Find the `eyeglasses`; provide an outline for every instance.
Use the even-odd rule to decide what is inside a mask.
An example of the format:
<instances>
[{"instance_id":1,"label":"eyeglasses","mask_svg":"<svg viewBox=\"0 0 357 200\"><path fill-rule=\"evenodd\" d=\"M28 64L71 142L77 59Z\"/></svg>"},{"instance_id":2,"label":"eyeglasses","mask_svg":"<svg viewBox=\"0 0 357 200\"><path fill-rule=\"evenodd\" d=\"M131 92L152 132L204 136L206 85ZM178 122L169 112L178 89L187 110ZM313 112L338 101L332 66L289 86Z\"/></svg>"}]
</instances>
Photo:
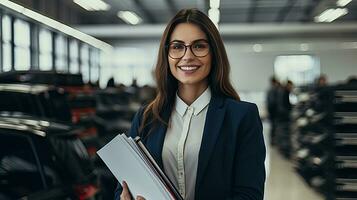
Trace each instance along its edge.
<instances>
[{"instance_id":1,"label":"eyeglasses","mask_svg":"<svg viewBox=\"0 0 357 200\"><path fill-rule=\"evenodd\" d=\"M170 43L168 46L168 56L174 59L180 59L184 56L186 52L188 47L189 47L194 56L199 57L204 57L208 55L209 51L209 44L207 41L203 40L198 40L200 41L196 41L189 45L185 45L184 43L178 42L175 41Z\"/></svg>"}]
</instances>

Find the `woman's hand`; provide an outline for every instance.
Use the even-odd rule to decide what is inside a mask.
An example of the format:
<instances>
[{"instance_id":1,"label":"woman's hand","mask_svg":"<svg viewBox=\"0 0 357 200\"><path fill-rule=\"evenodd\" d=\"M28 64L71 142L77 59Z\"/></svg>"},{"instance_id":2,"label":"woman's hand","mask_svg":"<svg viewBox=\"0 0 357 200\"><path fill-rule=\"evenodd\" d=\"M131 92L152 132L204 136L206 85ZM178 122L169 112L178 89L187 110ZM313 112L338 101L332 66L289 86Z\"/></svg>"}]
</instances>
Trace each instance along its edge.
<instances>
[{"instance_id":1,"label":"woman's hand","mask_svg":"<svg viewBox=\"0 0 357 200\"><path fill-rule=\"evenodd\" d=\"M131 195L129 191L129 189L126 182L124 181L123 180L122 185L123 189L121 194L120 196L120 200L130 200L132 199ZM145 200L145 198L141 196L137 196L136 199L137 200Z\"/></svg>"}]
</instances>

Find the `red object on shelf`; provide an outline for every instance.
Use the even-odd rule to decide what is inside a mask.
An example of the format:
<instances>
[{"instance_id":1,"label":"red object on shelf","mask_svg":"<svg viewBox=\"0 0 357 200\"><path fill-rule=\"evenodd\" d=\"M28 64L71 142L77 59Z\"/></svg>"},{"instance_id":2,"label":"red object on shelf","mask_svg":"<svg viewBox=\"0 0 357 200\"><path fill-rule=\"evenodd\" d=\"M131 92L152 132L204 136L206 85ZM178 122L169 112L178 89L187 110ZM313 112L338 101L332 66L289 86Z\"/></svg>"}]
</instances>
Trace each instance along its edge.
<instances>
[{"instance_id":1,"label":"red object on shelf","mask_svg":"<svg viewBox=\"0 0 357 200\"><path fill-rule=\"evenodd\" d=\"M83 116L88 116L95 115L96 111L96 109L94 108L73 108L71 109L72 121L74 123L78 123L80 120L82 115Z\"/></svg>"},{"instance_id":2,"label":"red object on shelf","mask_svg":"<svg viewBox=\"0 0 357 200\"><path fill-rule=\"evenodd\" d=\"M90 184L86 185L82 185L76 186L75 187L76 194L79 200L85 200L90 198L94 196L100 190L97 187L97 186Z\"/></svg>"},{"instance_id":3,"label":"red object on shelf","mask_svg":"<svg viewBox=\"0 0 357 200\"><path fill-rule=\"evenodd\" d=\"M88 147L87 150L88 153L91 157L96 155L96 153L98 149L95 147Z\"/></svg>"}]
</instances>

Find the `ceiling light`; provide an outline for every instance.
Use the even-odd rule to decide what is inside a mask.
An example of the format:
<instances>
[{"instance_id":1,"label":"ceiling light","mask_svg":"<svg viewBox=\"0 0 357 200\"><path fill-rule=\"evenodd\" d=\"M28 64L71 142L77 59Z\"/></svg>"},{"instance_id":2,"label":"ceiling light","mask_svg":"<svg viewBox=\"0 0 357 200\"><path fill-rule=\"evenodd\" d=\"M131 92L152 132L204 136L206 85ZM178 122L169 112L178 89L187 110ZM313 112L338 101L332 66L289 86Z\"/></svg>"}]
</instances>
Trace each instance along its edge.
<instances>
[{"instance_id":1,"label":"ceiling light","mask_svg":"<svg viewBox=\"0 0 357 200\"><path fill-rule=\"evenodd\" d=\"M357 49L357 42L344 42L341 44L342 48L343 49Z\"/></svg>"},{"instance_id":2,"label":"ceiling light","mask_svg":"<svg viewBox=\"0 0 357 200\"><path fill-rule=\"evenodd\" d=\"M343 7L345 6L353 0L338 0L336 3L338 6Z\"/></svg>"},{"instance_id":3,"label":"ceiling light","mask_svg":"<svg viewBox=\"0 0 357 200\"><path fill-rule=\"evenodd\" d=\"M126 22L126 23L134 25L141 23L142 21L141 17L140 17L135 13L131 11L119 11L117 15L120 18Z\"/></svg>"},{"instance_id":4,"label":"ceiling light","mask_svg":"<svg viewBox=\"0 0 357 200\"><path fill-rule=\"evenodd\" d=\"M110 5L101 0L74 0L72 1L85 9L89 11L99 11L103 10L105 11L110 9Z\"/></svg>"},{"instance_id":5,"label":"ceiling light","mask_svg":"<svg viewBox=\"0 0 357 200\"><path fill-rule=\"evenodd\" d=\"M334 9L330 8L332 9L328 9L323 12L318 16L315 17L315 21L318 22L331 22L342 16L347 14L348 13L348 9L346 8L338 8Z\"/></svg>"},{"instance_id":6,"label":"ceiling light","mask_svg":"<svg viewBox=\"0 0 357 200\"><path fill-rule=\"evenodd\" d=\"M254 44L253 47L254 52L261 52L263 48L261 44Z\"/></svg>"},{"instance_id":7,"label":"ceiling light","mask_svg":"<svg viewBox=\"0 0 357 200\"><path fill-rule=\"evenodd\" d=\"M218 9L220 6L220 0L210 0L210 8Z\"/></svg>"},{"instance_id":8,"label":"ceiling light","mask_svg":"<svg viewBox=\"0 0 357 200\"><path fill-rule=\"evenodd\" d=\"M112 46L93 37L68 26L50 18L40 14L8 0L0 0L0 5L2 5L14 11L22 14L30 19L36 21L56 30L69 36L71 36L88 44L92 46L100 49L104 51L110 51L112 50Z\"/></svg>"}]
</instances>

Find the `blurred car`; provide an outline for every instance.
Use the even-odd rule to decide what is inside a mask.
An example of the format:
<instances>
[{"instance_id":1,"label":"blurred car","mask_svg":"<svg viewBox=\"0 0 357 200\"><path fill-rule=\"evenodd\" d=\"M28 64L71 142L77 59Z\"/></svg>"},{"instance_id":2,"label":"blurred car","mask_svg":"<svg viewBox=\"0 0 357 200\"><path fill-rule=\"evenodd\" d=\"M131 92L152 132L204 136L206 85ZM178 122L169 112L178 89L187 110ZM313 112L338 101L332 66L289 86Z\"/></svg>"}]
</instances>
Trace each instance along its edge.
<instances>
[{"instance_id":1,"label":"blurred car","mask_svg":"<svg viewBox=\"0 0 357 200\"><path fill-rule=\"evenodd\" d=\"M19 112L25 113L30 115L39 117L43 118L54 119L67 122L71 120L71 116L69 104L66 100L66 93L61 89L52 86L40 84L33 85L25 84L0 84L0 111Z\"/></svg>"},{"instance_id":2,"label":"blurred car","mask_svg":"<svg viewBox=\"0 0 357 200\"><path fill-rule=\"evenodd\" d=\"M0 113L0 120L0 200L13 199L34 199L38 200L43 199L100 199L100 184L98 176L93 168L86 150L83 144L76 136L79 130L69 125L38 119L28 116L5 113Z\"/></svg>"}]
</instances>

